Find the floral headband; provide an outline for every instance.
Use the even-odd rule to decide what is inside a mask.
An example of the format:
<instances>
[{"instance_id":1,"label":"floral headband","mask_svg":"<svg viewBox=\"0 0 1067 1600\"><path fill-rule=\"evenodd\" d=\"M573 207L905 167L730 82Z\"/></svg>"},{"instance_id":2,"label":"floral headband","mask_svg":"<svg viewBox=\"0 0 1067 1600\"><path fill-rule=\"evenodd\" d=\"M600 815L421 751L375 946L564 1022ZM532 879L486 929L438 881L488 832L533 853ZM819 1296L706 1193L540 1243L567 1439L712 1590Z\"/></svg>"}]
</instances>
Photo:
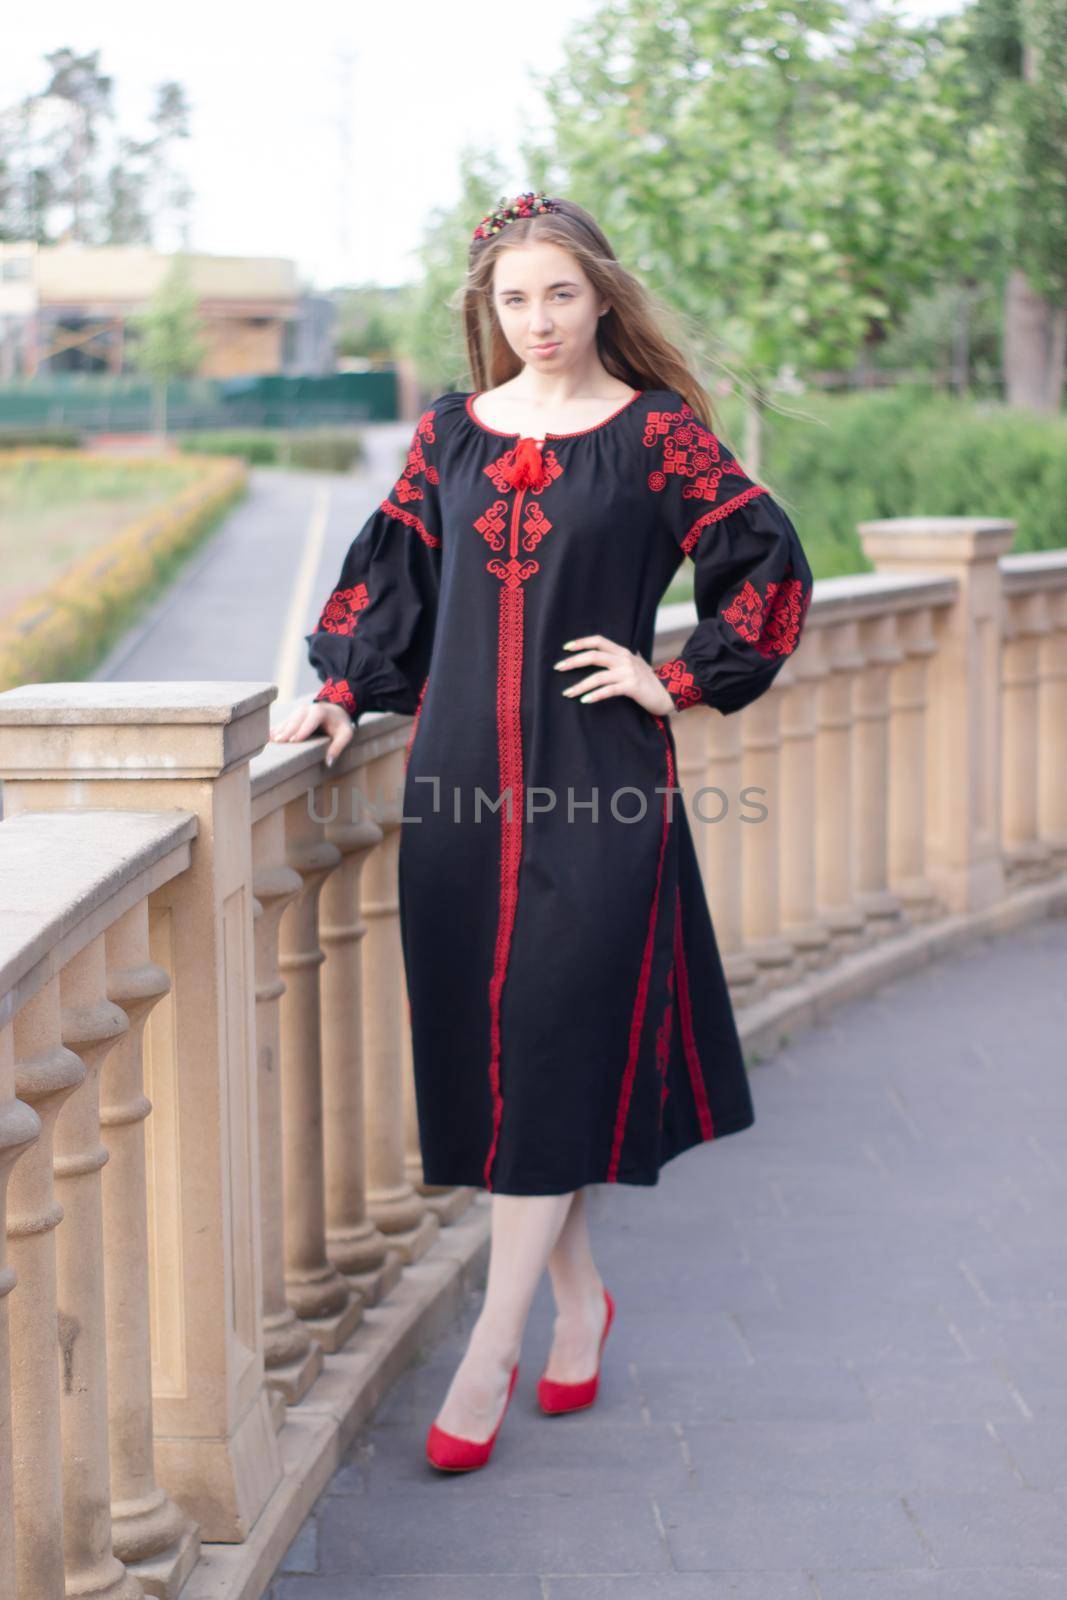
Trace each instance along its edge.
<instances>
[{"instance_id":1,"label":"floral headband","mask_svg":"<svg viewBox=\"0 0 1067 1600\"><path fill-rule=\"evenodd\" d=\"M471 236L473 240L490 238L510 222L540 213L559 211L557 201L547 197L544 191L527 191L509 201L505 195L501 197L497 209L484 217Z\"/></svg>"}]
</instances>

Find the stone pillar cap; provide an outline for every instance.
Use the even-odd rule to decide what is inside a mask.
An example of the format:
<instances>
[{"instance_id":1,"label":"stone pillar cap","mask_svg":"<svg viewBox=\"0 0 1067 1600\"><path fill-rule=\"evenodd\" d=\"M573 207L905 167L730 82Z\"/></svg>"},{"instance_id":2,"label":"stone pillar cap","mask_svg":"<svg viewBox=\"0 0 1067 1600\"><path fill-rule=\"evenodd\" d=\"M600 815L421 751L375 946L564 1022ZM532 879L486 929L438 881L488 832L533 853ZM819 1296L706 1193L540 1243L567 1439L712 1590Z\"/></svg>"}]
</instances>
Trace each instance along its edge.
<instances>
[{"instance_id":1,"label":"stone pillar cap","mask_svg":"<svg viewBox=\"0 0 1067 1600\"><path fill-rule=\"evenodd\" d=\"M262 750L269 736L268 706L278 695L277 685L260 681L197 680L128 682L84 681L26 684L0 693L0 778L15 780L49 779L194 778L217 777Z\"/></svg>"}]
</instances>

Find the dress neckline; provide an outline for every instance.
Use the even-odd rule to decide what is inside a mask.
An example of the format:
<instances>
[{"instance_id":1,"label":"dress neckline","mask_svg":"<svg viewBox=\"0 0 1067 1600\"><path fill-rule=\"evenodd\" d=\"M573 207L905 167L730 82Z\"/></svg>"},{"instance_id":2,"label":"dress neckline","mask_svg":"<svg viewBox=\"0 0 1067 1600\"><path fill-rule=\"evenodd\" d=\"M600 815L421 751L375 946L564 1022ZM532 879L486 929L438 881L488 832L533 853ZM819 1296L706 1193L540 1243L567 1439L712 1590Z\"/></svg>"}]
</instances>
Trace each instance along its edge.
<instances>
[{"instance_id":1,"label":"dress neckline","mask_svg":"<svg viewBox=\"0 0 1067 1600\"><path fill-rule=\"evenodd\" d=\"M538 443L551 439L556 440L582 436L593 433L604 427L632 405L645 391L638 389L611 413L596 424L584 429L567 432L547 432L540 436L524 435L517 431L507 432L493 428L483 422L476 414L472 404L486 391L472 392L466 396L465 409L469 418L480 430L499 437L511 439L532 438Z\"/></svg>"}]
</instances>

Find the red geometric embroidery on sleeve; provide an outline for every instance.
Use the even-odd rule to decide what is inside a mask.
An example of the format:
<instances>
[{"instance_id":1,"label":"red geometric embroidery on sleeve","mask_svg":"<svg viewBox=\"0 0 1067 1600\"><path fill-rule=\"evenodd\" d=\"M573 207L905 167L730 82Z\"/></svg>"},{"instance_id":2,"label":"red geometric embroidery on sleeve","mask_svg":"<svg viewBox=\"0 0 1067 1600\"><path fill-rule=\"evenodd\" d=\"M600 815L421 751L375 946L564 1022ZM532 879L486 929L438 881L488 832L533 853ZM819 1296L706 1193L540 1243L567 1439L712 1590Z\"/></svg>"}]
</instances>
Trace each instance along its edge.
<instances>
[{"instance_id":1,"label":"red geometric embroidery on sleeve","mask_svg":"<svg viewBox=\"0 0 1067 1600\"><path fill-rule=\"evenodd\" d=\"M704 528L710 524L724 519L752 499L767 492L762 485L753 484L745 490L703 514L690 528L679 543L683 553L689 556L696 545Z\"/></svg>"},{"instance_id":2,"label":"red geometric embroidery on sleeve","mask_svg":"<svg viewBox=\"0 0 1067 1600\"><path fill-rule=\"evenodd\" d=\"M318 620L317 629L341 635L350 635L354 632L360 614L370 602L367 586L361 583L351 588L335 590L327 601Z\"/></svg>"},{"instance_id":3,"label":"red geometric embroidery on sleeve","mask_svg":"<svg viewBox=\"0 0 1067 1600\"><path fill-rule=\"evenodd\" d=\"M340 705L352 716L355 717L355 697L350 684L346 678L335 679L328 676L324 681L322 687L314 697L314 701L326 701Z\"/></svg>"},{"instance_id":4,"label":"red geometric embroidery on sleeve","mask_svg":"<svg viewBox=\"0 0 1067 1600\"><path fill-rule=\"evenodd\" d=\"M647 449L662 446L662 461L648 475L648 486L654 493L663 492L670 476L683 479L682 497L688 499L717 500L722 480L731 475L745 479L750 484L743 492L723 504L720 515L724 516L755 494L767 492L762 486L752 484L740 464L714 433L703 425L687 402L683 402L680 412L648 412L642 441ZM699 528L689 532L690 548L699 535Z\"/></svg>"},{"instance_id":5,"label":"red geometric embroidery on sleeve","mask_svg":"<svg viewBox=\"0 0 1067 1600\"><path fill-rule=\"evenodd\" d=\"M791 654L796 647L811 598L810 586L806 588L800 579L790 577L778 582L770 581L762 595L748 579L722 616L746 642L752 644L761 655L768 659Z\"/></svg>"},{"instance_id":6,"label":"red geometric embroidery on sleeve","mask_svg":"<svg viewBox=\"0 0 1067 1600\"><path fill-rule=\"evenodd\" d=\"M412 503L424 499L426 483L436 486L440 481L438 468L427 459L423 445L435 443L435 412L431 407L420 417L410 444L404 468L390 494L380 504L380 509L415 530L427 545L433 548L440 546L440 538L429 531L420 517L406 508Z\"/></svg>"},{"instance_id":7,"label":"red geometric embroidery on sleeve","mask_svg":"<svg viewBox=\"0 0 1067 1600\"><path fill-rule=\"evenodd\" d=\"M386 498L380 503L380 509L386 513L414 529L429 547L436 548L440 546L441 542L440 537L430 532L420 518L414 513Z\"/></svg>"},{"instance_id":8,"label":"red geometric embroidery on sleeve","mask_svg":"<svg viewBox=\"0 0 1067 1600\"><path fill-rule=\"evenodd\" d=\"M675 702L676 707L680 710L689 707L702 699L702 692L683 658L673 658L658 665L654 670L656 676L664 683Z\"/></svg>"}]
</instances>

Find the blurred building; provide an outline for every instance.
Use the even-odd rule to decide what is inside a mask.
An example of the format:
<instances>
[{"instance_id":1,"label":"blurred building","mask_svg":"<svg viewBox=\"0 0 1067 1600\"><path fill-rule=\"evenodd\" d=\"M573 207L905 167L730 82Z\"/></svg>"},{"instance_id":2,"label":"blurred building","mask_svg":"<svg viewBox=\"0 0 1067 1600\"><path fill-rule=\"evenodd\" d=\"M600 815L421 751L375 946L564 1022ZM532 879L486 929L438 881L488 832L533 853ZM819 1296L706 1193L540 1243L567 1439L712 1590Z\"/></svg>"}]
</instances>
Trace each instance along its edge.
<instances>
[{"instance_id":1,"label":"blurred building","mask_svg":"<svg viewBox=\"0 0 1067 1600\"><path fill-rule=\"evenodd\" d=\"M127 319L151 300L168 274L174 257L143 246L38 245L15 241L0 244L0 379L72 372L119 374L130 370ZM207 350L198 375L218 378L265 374L318 375L336 371L336 308L328 296L300 289L295 262L282 258L222 256L188 252L184 258L198 303Z\"/></svg>"}]
</instances>

